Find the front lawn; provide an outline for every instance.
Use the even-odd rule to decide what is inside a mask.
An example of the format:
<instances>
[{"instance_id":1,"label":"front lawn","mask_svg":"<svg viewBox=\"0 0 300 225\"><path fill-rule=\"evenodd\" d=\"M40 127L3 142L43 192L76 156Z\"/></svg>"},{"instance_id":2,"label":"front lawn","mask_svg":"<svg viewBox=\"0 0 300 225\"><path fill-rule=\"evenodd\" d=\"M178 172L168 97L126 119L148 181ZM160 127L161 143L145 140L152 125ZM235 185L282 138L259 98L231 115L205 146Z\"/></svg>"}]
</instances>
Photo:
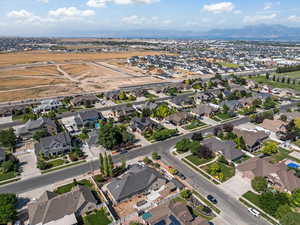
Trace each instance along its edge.
<instances>
[{"instance_id":1,"label":"front lawn","mask_svg":"<svg viewBox=\"0 0 300 225\"><path fill-rule=\"evenodd\" d=\"M149 141L162 141L177 135L178 134L178 130L176 129L168 129L163 127L159 129L156 129L152 130L154 131L148 132L143 133L143 136Z\"/></svg>"},{"instance_id":2,"label":"front lawn","mask_svg":"<svg viewBox=\"0 0 300 225\"><path fill-rule=\"evenodd\" d=\"M148 92L147 91L144 95L144 97L149 99L153 99L157 98L157 96Z\"/></svg>"},{"instance_id":3,"label":"front lawn","mask_svg":"<svg viewBox=\"0 0 300 225\"><path fill-rule=\"evenodd\" d=\"M278 162L283 160L289 157L289 155L288 154L292 152L282 148L279 148L278 151L279 152L271 156L270 157L270 162L276 164L274 163L278 163Z\"/></svg>"},{"instance_id":4,"label":"front lawn","mask_svg":"<svg viewBox=\"0 0 300 225\"><path fill-rule=\"evenodd\" d=\"M192 163L197 166L207 163L213 159L208 159L200 158L199 156L195 155L190 155L186 157L185 158Z\"/></svg>"},{"instance_id":5,"label":"front lawn","mask_svg":"<svg viewBox=\"0 0 300 225\"><path fill-rule=\"evenodd\" d=\"M224 182L228 180L235 175L235 167L233 166L229 166L224 164L224 163L219 162L215 162L210 164L209 164L200 168L204 169L208 174L209 174L220 181L220 182ZM216 173L212 173L210 168L215 165L218 167L215 172Z\"/></svg>"},{"instance_id":6,"label":"front lawn","mask_svg":"<svg viewBox=\"0 0 300 225\"><path fill-rule=\"evenodd\" d=\"M232 116L226 113L217 113L216 116L217 117L221 119L221 120L225 120L233 118Z\"/></svg>"},{"instance_id":7,"label":"front lawn","mask_svg":"<svg viewBox=\"0 0 300 225\"><path fill-rule=\"evenodd\" d=\"M243 195L244 198L248 200L252 203L260 208L261 208L260 203L259 197L260 195L253 193L255 192L249 191L244 194Z\"/></svg>"},{"instance_id":8,"label":"front lawn","mask_svg":"<svg viewBox=\"0 0 300 225\"><path fill-rule=\"evenodd\" d=\"M58 194L63 194L71 191L74 186L75 188L75 183L73 182L59 187L54 191L54 192ZM93 185L89 180L85 179L83 180L77 181L78 184L86 186L90 188L94 187L93 186Z\"/></svg>"},{"instance_id":9,"label":"front lawn","mask_svg":"<svg viewBox=\"0 0 300 225\"><path fill-rule=\"evenodd\" d=\"M183 127L185 130L192 130L198 128L202 128L200 127L206 126L206 124L198 120L195 120L191 121L191 123Z\"/></svg>"},{"instance_id":10,"label":"front lawn","mask_svg":"<svg viewBox=\"0 0 300 225\"><path fill-rule=\"evenodd\" d=\"M63 159L58 159L50 161L47 163L49 164L49 168L51 168L63 165L65 162L65 160Z\"/></svg>"},{"instance_id":11,"label":"front lawn","mask_svg":"<svg viewBox=\"0 0 300 225\"><path fill-rule=\"evenodd\" d=\"M17 173L14 171L10 171L12 172L5 173L1 174L3 173L0 173L0 182L6 180L11 179L17 176Z\"/></svg>"},{"instance_id":12,"label":"front lawn","mask_svg":"<svg viewBox=\"0 0 300 225\"><path fill-rule=\"evenodd\" d=\"M88 215L84 217L83 216L84 225L107 225L111 223L112 221L109 214L104 207L99 210L95 211Z\"/></svg>"}]
</instances>

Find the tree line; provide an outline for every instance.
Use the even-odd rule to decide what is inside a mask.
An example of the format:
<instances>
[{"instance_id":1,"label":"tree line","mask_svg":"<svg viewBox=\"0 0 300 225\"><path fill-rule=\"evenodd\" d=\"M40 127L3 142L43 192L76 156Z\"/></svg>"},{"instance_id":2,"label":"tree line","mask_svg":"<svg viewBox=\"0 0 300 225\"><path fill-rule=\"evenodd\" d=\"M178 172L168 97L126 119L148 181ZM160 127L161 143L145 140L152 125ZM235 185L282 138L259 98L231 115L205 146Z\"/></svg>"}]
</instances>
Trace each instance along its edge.
<instances>
[{"instance_id":1,"label":"tree line","mask_svg":"<svg viewBox=\"0 0 300 225\"><path fill-rule=\"evenodd\" d=\"M300 65L294 65L290 66L278 67L276 71L278 73L284 73L291 72L300 71Z\"/></svg>"}]
</instances>

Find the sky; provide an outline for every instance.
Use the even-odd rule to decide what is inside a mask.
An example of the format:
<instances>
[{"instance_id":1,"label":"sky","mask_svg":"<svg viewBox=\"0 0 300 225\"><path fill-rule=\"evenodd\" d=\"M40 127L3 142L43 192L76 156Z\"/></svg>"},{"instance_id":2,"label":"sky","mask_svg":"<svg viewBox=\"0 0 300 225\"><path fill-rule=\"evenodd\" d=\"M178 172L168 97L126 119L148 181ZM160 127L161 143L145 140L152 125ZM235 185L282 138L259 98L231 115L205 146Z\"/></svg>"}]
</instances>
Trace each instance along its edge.
<instances>
[{"instance_id":1,"label":"sky","mask_svg":"<svg viewBox=\"0 0 300 225\"><path fill-rule=\"evenodd\" d=\"M282 1L262 0L194 0L0 0L0 36L86 36L105 33L111 31L147 30L202 31L218 28L237 28L249 25L262 24L280 24L293 27L300 27L300 4L299 0L280 0Z\"/></svg>"}]
</instances>

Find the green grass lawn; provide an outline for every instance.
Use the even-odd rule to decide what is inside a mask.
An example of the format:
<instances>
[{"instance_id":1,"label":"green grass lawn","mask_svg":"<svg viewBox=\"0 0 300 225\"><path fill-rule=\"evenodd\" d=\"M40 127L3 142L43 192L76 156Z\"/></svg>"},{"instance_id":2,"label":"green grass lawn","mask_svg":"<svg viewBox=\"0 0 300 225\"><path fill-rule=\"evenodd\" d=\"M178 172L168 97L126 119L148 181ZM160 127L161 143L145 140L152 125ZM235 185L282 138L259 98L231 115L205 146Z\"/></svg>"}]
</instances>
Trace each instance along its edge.
<instances>
[{"instance_id":1,"label":"green grass lawn","mask_svg":"<svg viewBox=\"0 0 300 225\"><path fill-rule=\"evenodd\" d=\"M220 182L224 182L228 180L235 175L235 170L234 166L228 166L222 163L218 162L215 162L220 165L221 169L221 173L225 174L224 175L224 176L223 180L219 180ZM212 164L209 164L200 168L204 169L208 174L210 172L208 172L209 170L209 166Z\"/></svg>"},{"instance_id":2,"label":"green grass lawn","mask_svg":"<svg viewBox=\"0 0 300 225\"><path fill-rule=\"evenodd\" d=\"M13 171L11 172L10 172L2 174L0 172L0 182L6 180L11 179L17 176L17 173Z\"/></svg>"},{"instance_id":3,"label":"green grass lawn","mask_svg":"<svg viewBox=\"0 0 300 225\"><path fill-rule=\"evenodd\" d=\"M261 84L264 84L269 85L275 88L290 88L295 90L300 91L300 86L299 84L295 84L295 85L290 83L290 84L278 82L271 80L267 80L265 76L261 76L257 77L254 77L248 78L254 80Z\"/></svg>"},{"instance_id":4,"label":"green grass lawn","mask_svg":"<svg viewBox=\"0 0 300 225\"><path fill-rule=\"evenodd\" d=\"M148 92L144 94L144 97L150 99L150 98L154 99L158 97L157 96Z\"/></svg>"},{"instance_id":5,"label":"green grass lawn","mask_svg":"<svg viewBox=\"0 0 300 225\"><path fill-rule=\"evenodd\" d=\"M300 71L294 71L296 72L281 73L275 73L271 75L279 76L284 77L282 76L287 77L294 79L300 78Z\"/></svg>"},{"instance_id":6,"label":"green grass lawn","mask_svg":"<svg viewBox=\"0 0 300 225\"><path fill-rule=\"evenodd\" d=\"M292 152L285 149L281 148L280 147L278 153L274 154L275 155L270 156L270 162L273 163L278 163L280 161L289 157L288 154Z\"/></svg>"},{"instance_id":7,"label":"green grass lawn","mask_svg":"<svg viewBox=\"0 0 300 225\"><path fill-rule=\"evenodd\" d=\"M206 126L206 124L198 120L193 120L191 123L183 127L185 130L191 130L205 126Z\"/></svg>"},{"instance_id":8,"label":"green grass lawn","mask_svg":"<svg viewBox=\"0 0 300 225\"><path fill-rule=\"evenodd\" d=\"M71 191L74 186L75 186L73 182L71 183L69 183L69 184L58 187L54 192L58 194L63 194ZM84 179L84 180L77 181L78 184L86 186L90 188L92 188L93 184L88 180Z\"/></svg>"},{"instance_id":9,"label":"green grass lawn","mask_svg":"<svg viewBox=\"0 0 300 225\"><path fill-rule=\"evenodd\" d=\"M65 162L65 160L61 159L55 159L57 160L53 160L49 162L49 164L50 168L51 168L63 165Z\"/></svg>"},{"instance_id":10,"label":"green grass lawn","mask_svg":"<svg viewBox=\"0 0 300 225\"><path fill-rule=\"evenodd\" d=\"M234 118L228 114L222 113L217 113L216 116L221 119L224 120L228 120L226 119Z\"/></svg>"},{"instance_id":11,"label":"green grass lawn","mask_svg":"<svg viewBox=\"0 0 300 225\"><path fill-rule=\"evenodd\" d=\"M246 155L243 156L239 159L234 161L235 163L239 163L238 164L243 162L251 158L250 156Z\"/></svg>"},{"instance_id":12,"label":"green grass lawn","mask_svg":"<svg viewBox=\"0 0 300 225\"><path fill-rule=\"evenodd\" d=\"M255 205L259 207L260 207L259 195L254 193L255 192L249 191L244 194L243 195L244 198L248 200Z\"/></svg>"},{"instance_id":13,"label":"green grass lawn","mask_svg":"<svg viewBox=\"0 0 300 225\"><path fill-rule=\"evenodd\" d=\"M190 155L184 158L186 158L186 159L197 166L201 165L208 162L212 160L213 159L207 159L201 158L198 156L194 155Z\"/></svg>"},{"instance_id":14,"label":"green grass lawn","mask_svg":"<svg viewBox=\"0 0 300 225\"><path fill-rule=\"evenodd\" d=\"M296 140L298 141L293 142L293 144L298 145L296 146L300 147L300 139Z\"/></svg>"},{"instance_id":15,"label":"green grass lawn","mask_svg":"<svg viewBox=\"0 0 300 225\"><path fill-rule=\"evenodd\" d=\"M107 225L111 223L113 221L110 218L109 213L104 209L106 208L101 208L101 209L88 215L83 218L84 224L85 225Z\"/></svg>"},{"instance_id":16,"label":"green grass lawn","mask_svg":"<svg viewBox=\"0 0 300 225\"><path fill-rule=\"evenodd\" d=\"M239 68L239 65L237 64L226 62L219 62L219 64L225 67L230 68Z\"/></svg>"}]
</instances>

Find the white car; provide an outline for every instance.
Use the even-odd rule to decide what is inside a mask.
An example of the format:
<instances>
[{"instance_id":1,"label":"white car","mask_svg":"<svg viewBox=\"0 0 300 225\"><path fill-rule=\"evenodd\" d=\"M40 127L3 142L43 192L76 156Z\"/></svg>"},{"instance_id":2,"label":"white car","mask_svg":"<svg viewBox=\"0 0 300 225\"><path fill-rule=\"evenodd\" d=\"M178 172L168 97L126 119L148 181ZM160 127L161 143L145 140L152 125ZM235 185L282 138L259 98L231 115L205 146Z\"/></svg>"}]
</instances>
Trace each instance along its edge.
<instances>
[{"instance_id":1,"label":"white car","mask_svg":"<svg viewBox=\"0 0 300 225\"><path fill-rule=\"evenodd\" d=\"M253 208L248 208L248 211L255 216L258 217L260 216L260 212Z\"/></svg>"}]
</instances>

